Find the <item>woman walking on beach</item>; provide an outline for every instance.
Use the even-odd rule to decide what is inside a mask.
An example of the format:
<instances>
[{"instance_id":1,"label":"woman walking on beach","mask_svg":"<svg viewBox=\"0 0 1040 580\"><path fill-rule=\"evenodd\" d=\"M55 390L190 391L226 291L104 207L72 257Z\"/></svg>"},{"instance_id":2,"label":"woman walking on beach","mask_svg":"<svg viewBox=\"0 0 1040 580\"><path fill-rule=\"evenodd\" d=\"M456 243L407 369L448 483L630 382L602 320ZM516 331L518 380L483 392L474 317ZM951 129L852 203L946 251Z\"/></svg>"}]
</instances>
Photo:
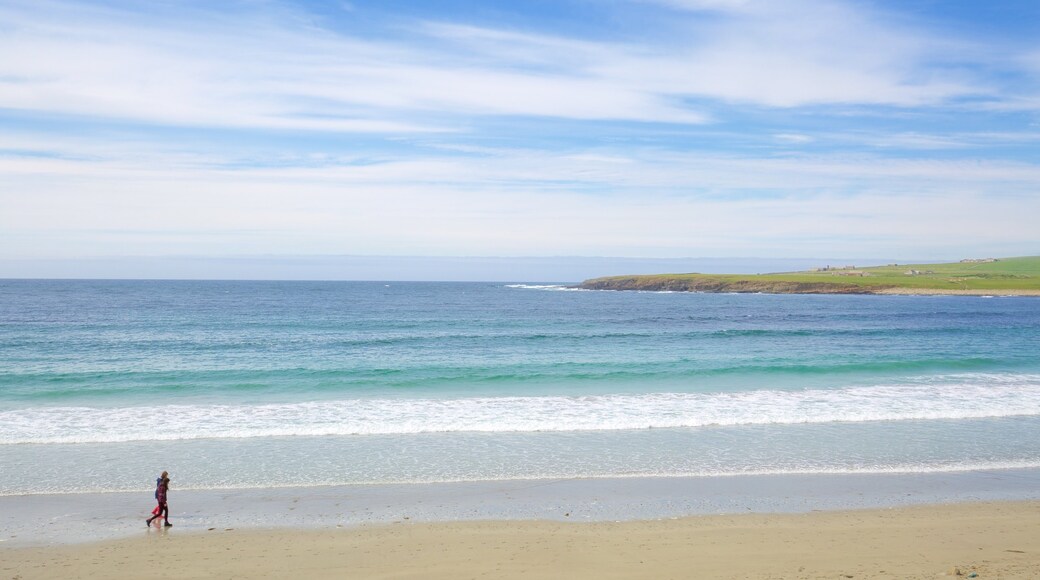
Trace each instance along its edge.
<instances>
[{"instance_id":1,"label":"woman walking on beach","mask_svg":"<svg viewBox=\"0 0 1040 580\"><path fill-rule=\"evenodd\" d=\"M169 481L168 474L165 470L157 481L157 485L155 495L158 505L156 509L153 513L154 515L146 520L146 525L151 526L152 522L161 516L164 518L164 526L168 527L172 526L168 519L167 494L169 487Z\"/></svg>"},{"instance_id":2,"label":"woman walking on beach","mask_svg":"<svg viewBox=\"0 0 1040 580\"><path fill-rule=\"evenodd\" d=\"M157 501L159 497L159 490L162 485L162 481L168 477L168 471L163 471L161 475L156 479L156 484L154 496ZM160 513L160 506L158 506L153 509L152 514L154 517Z\"/></svg>"}]
</instances>

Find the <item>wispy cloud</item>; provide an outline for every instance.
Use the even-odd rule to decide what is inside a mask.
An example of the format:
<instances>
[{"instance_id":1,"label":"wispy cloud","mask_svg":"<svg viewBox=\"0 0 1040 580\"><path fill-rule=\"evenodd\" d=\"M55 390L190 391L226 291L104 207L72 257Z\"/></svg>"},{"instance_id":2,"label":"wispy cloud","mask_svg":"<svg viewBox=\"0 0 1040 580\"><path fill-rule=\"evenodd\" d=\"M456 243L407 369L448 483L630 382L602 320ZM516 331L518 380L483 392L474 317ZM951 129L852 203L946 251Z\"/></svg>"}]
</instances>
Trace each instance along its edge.
<instances>
[{"instance_id":1,"label":"wispy cloud","mask_svg":"<svg viewBox=\"0 0 1040 580\"><path fill-rule=\"evenodd\" d=\"M837 241L874 238L869 252L895 252L899 247L937 251L951 231L975 243L1021 245L1035 241L1035 216L1040 210L1035 184L1040 182L1040 166L1025 163L898 160L869 156L740 157L627 148L623 150L589 150L560 155L534 150L485 150L471 156L432 156L358 165L352 157L326 159L320 166L242 167L230 158L224 168L192 156L96 151L90 160L54 158L0 159L0 202L9 210L0 220L0 230L23 237L4 245L10 255L107 254L131 242L139 251L165 254L198 251L225 232L220 248L229 253L329 253L466 254L525 255L566 254L683 256L707 251L719 255L745 255L767 245L785 252L809 253L820 238L832 239L827 249L850 256L870 255L856 244Z\"/></svg>"},{"instance_id":2,"label":"wispy cloud","mask_svg":"<svg viewBox=\"0 0 1040 580\"><path fill-rule=\"evenodd\" d=\"M722 11L726 12L733 11L741 12L750 10L755 4L754 0L640 0L644 2L656 4L667 7L687 11Z\"/></svg>"},{"instance_id":3,"label":"wispy cloud","mask_svg":"<svg viewBox=\"0 0 1040 580\"><path fill-rule=\"evenodd\" d=\"M410 35L391 29L378 41L320 26L285 7L272 16L269 3L236 5L233 12L220 12L214 7L165 12L50 2L10 3L0 9L10 33L1 37L0 104L6 108L125 118L160 123L341 131L402 132L451 127L445 116L504 115L694 123L708 120L704 110L689 99L717 99L786 107L823 103L921 105L967 96L995 94L995 88L963 71L953 72L955 43L889 22L859 6L815 0L782 4L755 2L693 2L694 7L731 7L725 18L707 27L692 17L666 38L627 42L584 40L443 22L416 22Z\"/></svg>"},{"instance_id":4,"label":"wispy cloud","mask_svg":"<svg viewBox=\"0 0 1040 580\"><path fill-rule=\"evenodd\" d=\"M523 70L513 66L520 50L536 50L544 62L566 41L483 34L505 51L480 60L466 57L476 36L455 27L453 37L446 36L444 27L430 26L426 43L408 37L377 41L353 37L292 20L277 23L248 11L230 15L200 11L173 17L98 9L74 11L59 3L44 11L35 6L8 7L0 13L16 33L0 38L0 51L11 57L0 62L0 106L16 109L123 118L159 123L285 129L396 132L446 128L428 119L447 116L512 115L700 123L704 116L675 104L662 95L606 77L584 74L580 68Z\"/></svg>"},{"instance_id":5,"label":"wispy cloud","mask_svg":"<svg viewBox=\"0 0 1040 580\"><path fill-rule=\"evenodd\" d=\"M800 144L810 143L814 141L814 138L808 135L792 133L780 133L774 135L774 138L781 143Z\"/></svg>"},{"instance_id":6,"label":"wispy cloud","mask_svg":"<svg viewBox=\"0 0 1040 580\"><path fill-rule=\"evenodd\" d=\"M814 255L820 245L847 256L898 255L959 241L1038 252L1033 215L1039 215L1036 111L1040 109L1040 49L1035 42L955 36L899 11L901 5L833 0L666 0L567 4L588 14L588 26L551 25L558 14L523 13L524 19L383 11L379 3L353 2L327 14L287 0L225 4L0 0L0 236L0 256L113 255L130 245L144 253L396 254L605 255Z\"/></svg>"}]
</instances>

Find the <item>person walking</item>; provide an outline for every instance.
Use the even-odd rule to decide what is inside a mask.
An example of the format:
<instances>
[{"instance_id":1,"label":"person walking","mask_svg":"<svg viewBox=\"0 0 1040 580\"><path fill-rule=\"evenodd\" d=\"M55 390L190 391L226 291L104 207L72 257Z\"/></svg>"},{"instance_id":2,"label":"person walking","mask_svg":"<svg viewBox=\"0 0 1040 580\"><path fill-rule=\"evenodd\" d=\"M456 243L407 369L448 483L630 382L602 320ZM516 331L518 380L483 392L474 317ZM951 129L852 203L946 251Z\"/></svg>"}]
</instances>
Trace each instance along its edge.
<instances>
[{"instance_id":1,"label":"person walking","mask_svg":"<svg viewBox=\"0 0 1040 580\"><path fill-rule=\"evenodd\" d=\"M158 479L155 493L155 497L158 503L157 507L153 512L153 517L146 519L146 525L151 526L152 522L159 517L163 517L164 521L164 526L168 527L172 526L168 518L167 493L169 489L169 484L170 480L168 476L168 472L164 471Z\"/></svg>"},{"instance_id":2,"label":"person walking","mask_svg":"<svg viewBox=\"0 0 1040 580\"><path fill-rule=\"evenodd\" d=\"M168 477L168 471L163 471L161 475L156 479L156 484L154 496L156 500L158 500L159 494L159 490L162 485L162 481ZM157 505L152 511L152 515L155 516L159 514L161 508Z\"/></svg>"}]
</instances>

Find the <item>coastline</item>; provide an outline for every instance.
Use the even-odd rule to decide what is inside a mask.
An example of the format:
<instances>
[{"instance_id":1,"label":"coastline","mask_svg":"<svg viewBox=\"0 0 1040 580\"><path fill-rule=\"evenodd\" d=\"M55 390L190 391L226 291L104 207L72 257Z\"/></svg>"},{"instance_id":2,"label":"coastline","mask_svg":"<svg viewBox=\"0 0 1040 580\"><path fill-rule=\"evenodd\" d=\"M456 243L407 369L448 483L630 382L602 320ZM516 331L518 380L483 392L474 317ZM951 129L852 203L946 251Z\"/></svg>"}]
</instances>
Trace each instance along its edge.
<instances>
[{"instance_id":1,"label":"coastline","mask_svg":"<svg viewBox=\"0 0 1040 580\"><path fill-rule=\"evenodd\" d=\"M575 287L587 289L721 293L923 295L1008 296L1040 296L1040 257L1027 257L972 259L944 263L874 266L859 268L855 266L825 266L806 271L750 274L665 273L605 276L585 280Z\"/></svg>"},{"instance_id":2,"label":"coastline","mask_svg":"<svg viewBox=\"0 0 1040 580\"><path fill-rule=\"evenodd\" d=\"M271 529L330 530L387 524L486 521L608 522L652 520L723 514L767 514L898 508L911 506L981 502L1040 501L1040 467L973 471L906 473L840 473L537 480L513 480L236 489L172 490L170 497L172 532L178 536L217 529L254 530ZM0 548L67 545L144 536L149 530L142 524L153 506L151 491L0 496Z\"/></svg>"},{"instance_id":3,"label":"coastline","mask_svg":"<svg viewBox=\"0 0 1040 580\"><path fill-rule=\"evenodd\" d=\"M92 544L8 549L1 548L3 573L22 580L77 577L225 578L229 577L278 578L293 576L312 578L462 578L485 576L500 578L560 577L575 578L904 578L965 577L1034 578L1040 573L1040 501L950 504L881 509L780 514L753 514L698 516L678 519L585 523L545 521L493 521L383 524L343 530L216 530L184 534L164 530L138 537Z\"/></svg>"},{"instance_id":4,"label":"coastline","mask_svg":"<svg viewBox=\"0 0 1040 580\"><path fill-rule=\"evenodd\" d=\"M981 471L754 475L454 482L224 490L172 490L170 498L172 529L142 526L152 504L150 491L0 496L0 572L10 578L237 578L345 578L539 578L934 578L953 570L982 577L1036 578L1040 570L1040 467Z\"/></svg>"},{"instance_id":5,"label":"coastline","mask_svg":"<svg viewBox=\"0 0 1040 580\"><path fill-rule=\"evenodd\" d=\"M46 350L24 341L33 355L11 382L0 463L10 466L0 496L0 568L12 575L138 577L160 566L175 575L298 575L314 557L314 575L428 576L426 567L443 576L644 576L659 577L896 575L886 563L900 561L898 576L934 576L954 565L982 567L1024 548L988 544L984 562L951 551L913 569L918 537L958 546L975 538L999 540L1009 525L992 512L1033 513L1040 501L1040 374L1031 346L1040 323L1031 300L804 298L785 296L667 296L633 293L539 293L488 286L399 288L389 316L369 306L383 300L382 288L281 288L278 310L253 308L254 286L242 285L237 293L207 286L199 294L229 316L211 322L192 315L196 301L178 301L173 288L140 315L68 326ZM151 484L157 466L174 474L171 530L141 527L153 504ZM864 529L900 536L900 545L876 544L869 555L861 551ZM848 519L869 511L874 515L821 537L810 535L829 525L822 514ZM359 312L341 309L326 323L326 303L368 311L364 324L344 324ZM189 320L198 333L184 335L166 320ZM323 297L281 314L311 290ZM765 558L752 568L733 567L749 554ZM96 359L98 368L78 368L67 361ZM126 289L144 301L152 288ZM501 299L500 315L481 314ZM61 313L61 292L54 292L54 312ZM841 558L840 569L816 556ZM138 336L142 318L155 328ZM49 329L27 329L43 341ZM497 537L495 549L479 543Z\"/></svg>"},{"instance_id":6,"label":"coastline","mask_svg":"<svg viewBox=\"0 0 1040 580\"><path fill-rule=\"evenodd\" d=\"M678 292L712 294L750 294L877 295L952 296L970 296L1035 297L1040 296L1040 289L956 289L855 285L832 283L762 283L743 280L735 282L701 284L683 280L640 281L633 279L609 280L597 279L583 282L570 288L586 290L654 292Z\"/></svg>"},{"instance_id":7,"label":"coastline","mask_svg":"<svg viewBox=\"0 0 1040 580\"><path fill-rule=\"evenodd\" d=\"M887 295L913 295L936 296L945 295L976 296L1029 297L1040 296L1040 290L1018 290L996 289L988 290L968 289L964 290L942 289L906 288L888 288L874 293L876 294Z\"/></svg>"}]
</instances>

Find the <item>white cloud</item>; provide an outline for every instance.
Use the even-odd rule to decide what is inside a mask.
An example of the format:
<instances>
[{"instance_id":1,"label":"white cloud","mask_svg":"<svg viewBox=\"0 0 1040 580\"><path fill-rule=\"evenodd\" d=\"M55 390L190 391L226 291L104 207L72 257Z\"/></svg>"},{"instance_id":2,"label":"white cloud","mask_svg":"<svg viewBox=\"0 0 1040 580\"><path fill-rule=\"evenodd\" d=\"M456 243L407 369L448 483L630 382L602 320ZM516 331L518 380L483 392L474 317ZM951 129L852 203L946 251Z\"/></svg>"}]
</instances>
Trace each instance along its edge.
<instances>
[{"instance_id":1,"label":"white cloud","mask_svg":"<svg viewBox=\"0 0 1040 580\"><path fill-rule=\"evenodd\" d=\"M204 11L152 14L92 8L59 2L6 5L0 13L10 32L0 38L0 105L5 108L109 117L166 124L371 132L403 132L446 129L445 116L497 115L703 123L708 115L684 103L691 99L710 99L782 107L832 103L919 106L994 90L969 77L932 66L950 44L917 30L898 27L861 7L820 0L782 4L755 2L692 2L697 8L737 8L707 27L694 17L679 26L684 36L625 43L583 40L446 23L417 23L412 36L371 40L335 33L291 12L244 11L231 14Z\"/></svg>"},{"instance_id":2,"label":"white cloud","mask_svg":"<svg viewBox=\"0 0 1040 580\"><path fill-rule=\"evenodd\" d=\"M781 133L773 135L774 139L782 143L795 144L804 144L813 142L815 139L808 135L793 133Z\"/></svg>"},{"instance_id":3,"label":"white cloud","mask_svg":"<svg viewBox=\"0 0 1040 580\"><path fill-rule=\"evenodd\" d=\"M953 136L933 135L910 132L904 132L876 137L872 143L875 147L890 148L933 150L937 149L954 149L967 147L968 143L961 139Z\"/></svg>"},{"instance_id":4,"label":"white cloud","mask_svg":"<svg viewBox=\"0 0 1040 580\"><path fill-rule=\"evenodd\" d=\"M692 18L690 43L676 48L676 54L653 67L644 59L620 59L611 65L617 74L637 74L642 83L665 90L732 101L782 107L822 104L883 104L905 106L935 105L955 97L993 93L993 89L963 73L952 73L943 65L962 52L956 43L892 21L859 5L829 0L804 0L792 2L750 2L730 17L704 25Z\"/></svg>"},{"instance_id":5,"label":"white cloud","mask_svg":"<svg viewBox=\"0 0 1040 580\"><path fill-rule=\"evenodd\" d=\"M657 4L681 10L696 11L736 11L747 10L754 4L753 0L640 0L644 2Z\"/></svg>"},{"instance_id":6,"label":"white cloud","mask_svg":"<svg viewBox=\"0 0 1040 580\"><path fill-rule=\"evenodd\" d=\"M5 232L4 257L126 254L192 254L218 247L223 254L572 255L817 255L821 252L854 256L938 249L954 238L978 244L1035 245L1035 215L1040 214L1035 184L1040 182L1040 166L1024 163L896 160L865 156L803 156L787 158L743 158L642 149L576 151L567 155L531 150L485 150L475 157L450 156L392 160L359 166L351 158L329 159L320 167L214 168L214 160L135 148L133 155L99 147L87 160L52 158L0 158L0 231Z\"/></svg>"},{"instance_id":7,"label":"white cloud","mask_svg":"<svg viewBox=\"0 0 1040 580\"><path fill-rule=\"evenodd\" d=\"M443 22L401 21L393 36L353 36L324 27L273 2L238 4L234 14L186 10L153 14L51 2L0 4L0 109L146 123L126 130L107 128L68 134L33 128L30 117L0 135L0 257L183 253L533 255L818 255L820 242L831 255L893 255L965 239L981 244L1035 247L1035 215L1040 215L1040 165L978 155L977 161L891 158L900 150L960 149L1036 141L1036 132L933 133L928 123L889 131L867 124L798 123L816 105L845 105L872 115L872 105L907 107L907 119L931 110L970 95L990 95L985 107L1021 107L1029 96L1003 97L979 77L945 66L956 45L904 24L897 25L865 4L818 0L781 3L672 0L669 30L620 42ZM719 119L721 128L655 127L653 132L582 124L601 134L565 136L556 143L507 134L529 115L554 119L653 121L693 125ZM399 148L382 140L376 153L338 153L363 148L330 143L329 134L299 147L278 138L281 130L424 134ZM221 144L186 137L170 143L148 123L257 130L264 143L251 151L245 131ZM481 115L507 118L494 133L460 138ZM869 153L790 154L807 143ZM799 108L756 125L753 116L770 107Z\"/></svg>"},{"instance_id":8,"label":"white cloud","mask_svg":"<svg viewBox=\"0 0 1040 580\"><path fill-rule=\"evenodd\" d=\"M116 15L87 11L68 21L61 16L69 12L59 4L48 11L9 8L0 14L17 33L0 37L0 80L0 107L122 118L169 124L391 132L423 129L422 123L400 120L425 113L469 116L479 114L685 122L702 122L702 115L674 105L659 95L606 78L583 75L578 71L523 71L501 66L506 54L482 64L465 62L457 53L460 47L421 43L361 40L289 21L276 24L246 15L234 20L206 13L162 23L140 15Z\"/></svg>"}]
</instances>

